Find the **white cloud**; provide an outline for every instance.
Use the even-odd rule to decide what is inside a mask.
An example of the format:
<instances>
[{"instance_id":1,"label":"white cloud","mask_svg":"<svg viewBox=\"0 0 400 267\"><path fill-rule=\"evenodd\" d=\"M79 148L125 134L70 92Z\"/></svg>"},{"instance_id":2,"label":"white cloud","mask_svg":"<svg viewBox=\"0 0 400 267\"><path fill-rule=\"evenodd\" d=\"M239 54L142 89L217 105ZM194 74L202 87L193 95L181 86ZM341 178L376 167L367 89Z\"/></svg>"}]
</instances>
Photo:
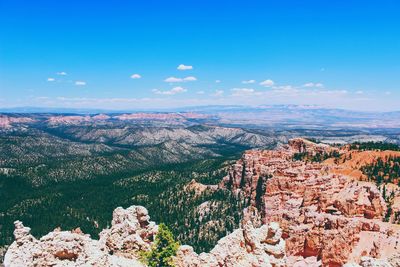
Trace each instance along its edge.
<instances>
[{"instance_id":1,"label":"white cloud","mask_svg":"<svg viewBox=\"0 0 400 267\"><path fill-rule=\"evenodd\" d=\"M171 77L167 78L164 80L165 82L174 83L182 82L197 81L197 78L193 76L187 76L189 77L181 78Z\"/></svg>"},{"instance_id":2,"label":"white cloud","mask_svg":"<svg viewBox=\"0 0 400 267\"><path fill-rule=\"evenodd\" d=\"M271 87L275 84L274 81L270 80L272 79L268 79L260 83L261 86L270 87Z\"/></svg>"},{"instance_id":3,"label":"white cloud","mask_svg":"<svg viewBox=\"0 0 400 267\"><path fill-rule=\"evenodd\" d=\"M185 81L197 81L197 78L193 76L187 76L189 77L186 77L182 80Z\"/></svg>"},{"instance_id":4,"label":"white cloud","mask_svg":"<svg viewBox=\"0 0 400 267\"><path fill-rule=\"evenodd\" d=\"M217 90L212 94L210 95L217 97L221 97L224 93L224 91L222 90Z\"/></svg>"},{"instance_id":5,"label":"white cloud","mask_svg":"<svg viewBox=\"0 0 400 267\"><path fill-rule=\"evenodd\" d=\"M221 80L216 80L215 83L221 83Z\"/></svg>"},{"instance_id":6,"label":"white cloud","mask_svg":"<svg viewBox=\"0 0 400 267\"><path fill-rule=\"evenodd\" d=\"M201 90L199 91L198 91L195 93L201 95L206 93L204 92L206 91Z\"/></svg>"},{"instance_id":7,"label":"white cloud","mask_svg":"<svg viewBox=\"0 0 400 267\"><path fill-rule=\"evenodd\" d=\"M54 82L55 80L55 78L50 78L52 77L46 79L48 80L46 81L50 82Z\"/></svg>"},{"instance_id":8,"label":"white cloud","mask_svg":"<svg viewBox=\"0 0 400 267\"><path fill-rule=\"evenodd\" d=\"M252 84L256 82L256 81L252 79L253 80L245 80L241 82L244 84Z\"/></svg>"},{"instance_id":9,"label":"white cloud","mask_svg":"<svg viewBox=\"0 0 400 267\"><path fill-rule=\"evenodd\" d=\"M179 87L175 87L170 91L174 93L174 94L178 93L182 93L187 91L188 90L182 87L178 86Z\"/></svg>"},{"instance_id":10,"label":"white cloud","mask_svg":"<svg viewBox=\"0 0 400 267\"><path fill-rule=\"evenodd\" d=\"M51 99L49 98L51 97L44 96L40 96L35 98L40 101L45 100Z\"/></svg>"},{"instance_id":11,"label":"white cloud","mask_svg":"<svg viewBox=\"0 0 400 267\"><path fill-rule=\"evenodd\" d=\"M187 92L187 89L186 89L182 87L178 86L176 87L175 87L170 90L162 91L157 89L153 89L152 92L156 94L165 95L175 95L175 94Z\"/></svg>"},{"instance_id":12,"label":"white cloud","mask_svg":"<svg viewBox=\"0 0 400 267\"><path fill-rule=\"evenodd\" d=\"M84 81L75 81L75 85L80 86L85 86L86 84L86 82Z\"/></svg>"},{"instance_id":13,"label":"white cloud","mask_svg":"<svg viewBox=\"0 0 400 267\"><path fill-rule=\"evenodd\" d=\"M391 95L391 92L390 91L386 91L385 94L386 95Z\"/></svg>"},{"instance_id":14,"label":"white cloud","mask_svg":"<svg viewBox=\"0 0 400 267\"><path fill-rule=\"evenodd\" d=\"M317 90L307 91L303 90L303 91L298 90L305 96L319 96L324 98L328 96L341 96L349 94L347 90L327 90L315 89Z\"/></svg>"},{"instance_id":15,"label":"white cloud","mask_svg":"<svg viewBox=\"0 0 400 267\"><path fill-rule=\"evenodd\" d=\"M68 74L66 72L62 71L61 72L57 72L56 74L61 76L65 76Z\"/></svg>"},{"instance_id":16,"label":"white cloud","mask_svg":"<svg viewBox=\"0 0 400 267\"><path fill-rule=\"evenodd\" d=\"M258 92L256 91L252 88L234 88L230 90L232 91L232 96L239 97L237 96L241 97L246 96L261 95L261 92Z\"/></svg>"},{"instance_id":17,"label":"white cloud","mask_svg":"<svg viewBox=\"0 0 400 267\"><path fill-rule=\"evenodd\" d=\"M130 78L135 79L140 79L141 77L142 76L138 74L134 74L130 76Z\"/></svg>"},{"instance_id":18,"label":"white cloud","mask_svg":"<svg viewBox=\"0 0 400 267\"><path fill-rule=\"evenodd\" d=\"M276 91L290 91L297 90L296 88L290 85L283 85L279 86L275 86L272 88Z\"/></svg>"},{"instance_id":19,"label":"white cloud","mask_svg":"<svg viewBox=\"0 0 400 267\"><path fill-rule=\"evenodd\" d=\"M181 71L186 70L192 70L193 68L193 66L186 65L182 64L181 64L176 68L179 70L183 70Z\"/></svg>"},{"instance_id":20,"label":"white cloud","mask_svg":"<svg viewBox=\"0 0 400 267\"><path fill-rule=\"evenodd\" d=\"M359 90L354 93L360 95L363 94L365 93L361 90Z\"/></svg>"},{"instance_id":21,"label":"white cloud","mask_svg":"<svg viewBox=\"0 0 400 267\"><path fill-rule=\"evenodd\" d=\"M316 83L311 82L304 84L303 87L313 87L322 88L325 86L321 83Z\"/></svg>"},{"instance_id":22,"label":"white cloud","mask_svg":"<svg viewBox=\"0 0 400 267\"><path fill-rule=\"evenodd\" d=\"M311 83L307 83L302 86L304 87L314 87L314 83L310 82Z\"/></svg>"},{"instance_id":23,"label":"white cloud","mask_svg":"<svg viewBox=\"0 0 400 267\"><path fill-rule=\"evenodd\" d=\"M171 83L182 82L183 80L182 78L170 77L168 78L167 78L163 81Z\"/></svg>"}]
</instances>

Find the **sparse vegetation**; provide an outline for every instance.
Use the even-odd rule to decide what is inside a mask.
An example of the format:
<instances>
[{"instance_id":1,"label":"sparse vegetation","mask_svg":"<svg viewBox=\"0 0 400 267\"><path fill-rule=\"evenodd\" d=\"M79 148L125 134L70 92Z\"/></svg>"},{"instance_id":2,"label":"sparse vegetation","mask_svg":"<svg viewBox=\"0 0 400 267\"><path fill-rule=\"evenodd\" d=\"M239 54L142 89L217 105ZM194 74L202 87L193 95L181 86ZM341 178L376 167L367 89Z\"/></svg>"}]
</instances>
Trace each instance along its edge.
<instances>
[{"instance_id":1,"label":"sparse vegetation","mask_svg":"<svg viewBox=\"0 0 400 267\"><path fill-rule=\"evenodd\" d=\"M337 159L340 158L340 153L337 151L333 151L329 153L321 153L319 152L314 154L310 154L306 152L299 153L295 153L293 156L293 160L297 160L315 162L321 162L329 158L333 158Z\"/></svg>"},{"instance_id":2,"label":"sparse vegetation","mask_svg":"<svg viewBox=\"0 0 400 267\"><path fill-rule=\"evenodd\" d=\"M388 191L387 184L390 183L396 184L400 187L400 157L394 157L390 156L385 158L379 158L373 163L365 166L361 168L362 172L367 176L369 180L374 182L381 188L382 196L385 201L387 205L387 210L383 220L387 222L391 221L393 223L400 223L400 212L393 211L392 204L395 194L394 190Z\"/></svg>"},{"instance_id":3,"label":"sparse vegetation","mask_svg":"<svg viewBox=\"0 0 400 267\"><path fill-rule=\"evenodd\" d=\"M386 158L379 158L373 163L365 166L361 169L365 175L366 175L370 181L374 181L378 185L385 183L394 183L400 185L400 157L394 157L390 156Z\"/></svg>"}]
</instances>

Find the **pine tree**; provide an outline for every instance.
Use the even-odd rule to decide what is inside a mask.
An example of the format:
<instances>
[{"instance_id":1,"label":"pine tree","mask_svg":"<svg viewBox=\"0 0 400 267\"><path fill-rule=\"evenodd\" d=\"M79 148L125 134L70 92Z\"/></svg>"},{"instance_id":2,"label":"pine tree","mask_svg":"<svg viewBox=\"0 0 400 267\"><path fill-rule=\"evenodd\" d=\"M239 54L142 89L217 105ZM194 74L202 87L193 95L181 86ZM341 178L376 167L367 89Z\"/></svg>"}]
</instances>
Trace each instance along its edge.
<instances>
[{"instance_id":1,"label":"pine tree","mask_svg":"<svg viewBox=\"0 0 400 267\"><path fill-rule=\"evenodd\" d=\"M179 246L179 242L175 241L174 237L172 233L167 226L161 223L159 226L158 233L156 236L154 243L150 251L143 254L144 261L148 264L149 267L173 267L174 265L172 261L172 257L176 255L177 250Z\"/></svg>"}]
</instances>

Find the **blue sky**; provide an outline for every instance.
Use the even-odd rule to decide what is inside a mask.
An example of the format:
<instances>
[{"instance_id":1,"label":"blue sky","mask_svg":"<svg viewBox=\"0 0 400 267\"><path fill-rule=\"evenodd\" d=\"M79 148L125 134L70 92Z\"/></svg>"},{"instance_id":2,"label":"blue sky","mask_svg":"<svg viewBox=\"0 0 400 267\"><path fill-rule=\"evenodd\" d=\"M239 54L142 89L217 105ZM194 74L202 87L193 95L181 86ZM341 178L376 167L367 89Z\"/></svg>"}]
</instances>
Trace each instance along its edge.
<instances>
[{"instance_id":1,"label":"blue sky","mask_svg":"<svg viewBox=\"0 0 400 267\"><path fill-rule=\"evenodd\" d=\"M400 110L400 3L396 1L323 1L216 1L131 1L36 1L0 0L0 107L31 106L123 109L176 107L193 105L236 104L256 105L269 104L303 104L362 110Z\"/></svg>"}]
</instances>

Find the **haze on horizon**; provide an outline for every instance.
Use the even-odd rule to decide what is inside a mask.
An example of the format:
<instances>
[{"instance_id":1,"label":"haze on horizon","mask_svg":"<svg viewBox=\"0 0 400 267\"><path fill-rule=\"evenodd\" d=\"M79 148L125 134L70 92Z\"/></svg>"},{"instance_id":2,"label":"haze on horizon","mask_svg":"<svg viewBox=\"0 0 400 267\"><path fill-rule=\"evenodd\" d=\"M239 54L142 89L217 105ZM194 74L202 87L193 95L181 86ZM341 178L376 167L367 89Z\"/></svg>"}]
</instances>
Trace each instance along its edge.
<instances>
[{"instance_id":1,"label":"haze on horizon","mask_svg":"<svg viewBox=\"0 0 400 267\"><path fill-rule=\"evenodd\" d=\"M65 108L98 108L114 110L129 109L149 109L212 105L271 105L282 104L311 105L358 110L388 111L399 110L400 90L400 3L393 1L301 1L253 1L244 3L206 0L200 2L174 1L42 1L2 0L0 4L0 108L27 106Z\"/></svg>"}]
</instances>

